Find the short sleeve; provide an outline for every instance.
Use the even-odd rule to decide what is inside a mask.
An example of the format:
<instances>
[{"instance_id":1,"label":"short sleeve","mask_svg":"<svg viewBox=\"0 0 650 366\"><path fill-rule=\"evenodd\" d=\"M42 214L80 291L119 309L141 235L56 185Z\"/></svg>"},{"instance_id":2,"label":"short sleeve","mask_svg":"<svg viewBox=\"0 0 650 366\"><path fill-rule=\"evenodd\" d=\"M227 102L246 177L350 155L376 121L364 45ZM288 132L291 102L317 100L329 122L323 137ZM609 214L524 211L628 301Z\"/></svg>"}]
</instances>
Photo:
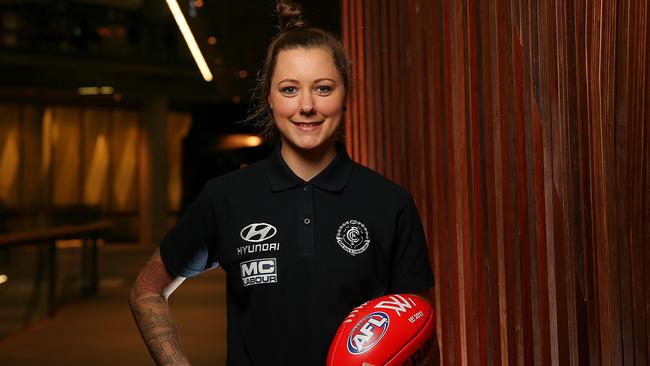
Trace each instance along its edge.
<instances>
[{"instance_id":1,"label":"short sleeve","mask_svg":"<svg viewBox=\"0 0 650 366\"><path fill-rule=\"evenodd\" d=\"M190 277L215 267L219 264L216 254L217 232L217 222L214 210L207 188L205 186L198 196L186 210L176 224L166 235L160 245L160 254L163 262L170 273L183 277Z\"/></svg>"},{"instance_id":2,"label":"short sleeve","mask_svg":"<svg viewBox=\"0 0 650 366\"><path fill-rule=\"evenodd\" d=\"M416 207L411 197L409 197L409 201L405 208L403 208L399 214L396 229L392 264L390 282L387 293L413 293L422 291L433 287L434 283L434 279L429 260L427 245L424 233Z\"/></svg>"}]
</instances>

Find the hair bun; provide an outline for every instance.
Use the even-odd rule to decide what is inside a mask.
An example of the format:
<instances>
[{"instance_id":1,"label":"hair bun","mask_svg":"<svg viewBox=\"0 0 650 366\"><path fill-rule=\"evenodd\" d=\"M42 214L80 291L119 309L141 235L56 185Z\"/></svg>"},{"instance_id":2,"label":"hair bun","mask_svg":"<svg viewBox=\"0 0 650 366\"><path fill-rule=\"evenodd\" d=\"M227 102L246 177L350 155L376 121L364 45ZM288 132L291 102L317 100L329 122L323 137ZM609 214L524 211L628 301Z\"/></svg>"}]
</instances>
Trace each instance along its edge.
<instances>
[{"instance_id":1,"label":"hair bun","mask_svg":"<svg viewBox=\"0 0 650 366\"><path fill-rule=\"evenodd\" d=\"M293 1L289 0L281 0L277 2L276 9L279 19L280 31L283 32L299 28L304 28L308 26L307 22L303 20L302 15L302 10L300 5Z\"/></svg>"}]
</instances>

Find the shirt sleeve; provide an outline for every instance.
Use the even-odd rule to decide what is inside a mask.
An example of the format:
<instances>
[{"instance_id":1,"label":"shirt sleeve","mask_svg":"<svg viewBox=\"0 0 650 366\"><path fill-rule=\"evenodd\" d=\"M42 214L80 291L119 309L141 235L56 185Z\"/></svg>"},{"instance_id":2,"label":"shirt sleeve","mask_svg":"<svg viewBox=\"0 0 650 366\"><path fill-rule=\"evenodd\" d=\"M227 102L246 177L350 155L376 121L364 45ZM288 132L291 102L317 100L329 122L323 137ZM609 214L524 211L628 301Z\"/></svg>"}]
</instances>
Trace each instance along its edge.
<instances>
[{"instance_id":1,"label":"shirt sleeve","mask_svg":"<svg viewBox=\"0 0 650 366\"><path fill-rule=\"evenodd\" d=\"M434 283L434 279L429 260L427 245L424 233L417 210L412 198L409 195L409 201L405 208L399 213L396 231L390 281L388 288L387 293L413 293L422 291L433 287Z\"/></svg>"},{"instance_id":2,"label":"shirt sleeve","mask_svg":"<svg viewBox=\"0 0 650 366\"><path fill-rule=\"evenodd\" d=\"M207 188L205 186L198 196L186 210L176 224L166 235L160 245L160 254L163 262L169 272L177 276L190 277L218 266L217 251L217 222L216 217Z\"/></svg>"}]
</instances>

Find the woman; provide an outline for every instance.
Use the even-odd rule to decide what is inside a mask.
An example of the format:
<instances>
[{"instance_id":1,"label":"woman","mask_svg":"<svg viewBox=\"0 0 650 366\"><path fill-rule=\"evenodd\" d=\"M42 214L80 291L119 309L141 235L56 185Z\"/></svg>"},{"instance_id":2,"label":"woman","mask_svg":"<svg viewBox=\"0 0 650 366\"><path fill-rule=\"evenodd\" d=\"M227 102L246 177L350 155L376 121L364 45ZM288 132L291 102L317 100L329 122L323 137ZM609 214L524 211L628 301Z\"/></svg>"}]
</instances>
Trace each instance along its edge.
<instances>
[{"instance_id":1,"label":"woman","mask_svg":"<svg viewBox=\"0 0 650 366\"><path fill-rule=\"evenodd\" d=\"M134 316L148 348L158 364L189 364L181 349L177 330L166 299L184 279L219 265L227 272L228 341L227 365L324 365L329 345L340 323L354 306L388 293L420 293L427 297L433 281L423 232L411 194L374 172L351 161L338 141L349 90L348 64L341 42L322 30L306 26L296 5L288 2L279 2L281 30L269 46L259 87L259 108L253 117L262 119L268 134L279 141L271 157L241 170L210 180L140 273L131 293L131 304Z\"/></svg>"}]
</instances>

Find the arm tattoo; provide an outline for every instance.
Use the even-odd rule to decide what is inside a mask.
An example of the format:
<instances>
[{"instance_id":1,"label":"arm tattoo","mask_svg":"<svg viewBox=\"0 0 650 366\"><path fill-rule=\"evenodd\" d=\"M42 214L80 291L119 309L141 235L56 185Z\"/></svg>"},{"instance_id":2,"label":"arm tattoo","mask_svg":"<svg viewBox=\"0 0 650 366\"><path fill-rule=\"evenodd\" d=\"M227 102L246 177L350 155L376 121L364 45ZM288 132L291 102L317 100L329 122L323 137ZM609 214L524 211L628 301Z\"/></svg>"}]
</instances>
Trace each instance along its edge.
<instances>
[{"instance_id":1,"label":"arm tattoo","mask_svg":"<svg viewBox=\"0 0 650 366\"><path fill-rule=\"evenodd\" d=\"M162 334L150 340L152 349L151 350L153 354L155 354L157 360L163 364L173 364L176 362L187 362L187 361L184 355L180 353L180 343L176 333L168 333L166 334Z\"/></svg>"},{"instance_id":2,"label":"arm tattoo","mask_svg":"<svg viewBox=\"0 0 650 366\"><path fill-rule=\"evenodd\" d=\"M165 288L172 280L159 256L154 256L141 271L136 281L136 285L139 291L147 291L155 293L160 293L161 289Z\"/></svg>"},{"instance_id":3,"label":"arm tattoo","mask_svg":"<svg viewBox=\"0 0 650 366\"><path fill-rule=\"evenodd\" d=\"M175 327L175 321L171 314L167 311L156 311L153 306L149 307L141 307L134 309L134 316L144 332L154 331L160 327ZM149 297L142 300L142 303L148 303L155 306L155 305L164 306L164 300L159 297Z\"/></svg>"},{"instance_id":4,"label":"arm tattoo","mask_svg":"<svg viewBox=\"0 0 650 366\"><path fill-rule=\"evenodd\" d=\"M176 323L167 303L161 292L172 280L165 268L159 256L155 255L140 273L132 290L130 301L131 308L134 319L150 353L158 365L190 365L182 351Z\"/></svg>"}]
</instances>

